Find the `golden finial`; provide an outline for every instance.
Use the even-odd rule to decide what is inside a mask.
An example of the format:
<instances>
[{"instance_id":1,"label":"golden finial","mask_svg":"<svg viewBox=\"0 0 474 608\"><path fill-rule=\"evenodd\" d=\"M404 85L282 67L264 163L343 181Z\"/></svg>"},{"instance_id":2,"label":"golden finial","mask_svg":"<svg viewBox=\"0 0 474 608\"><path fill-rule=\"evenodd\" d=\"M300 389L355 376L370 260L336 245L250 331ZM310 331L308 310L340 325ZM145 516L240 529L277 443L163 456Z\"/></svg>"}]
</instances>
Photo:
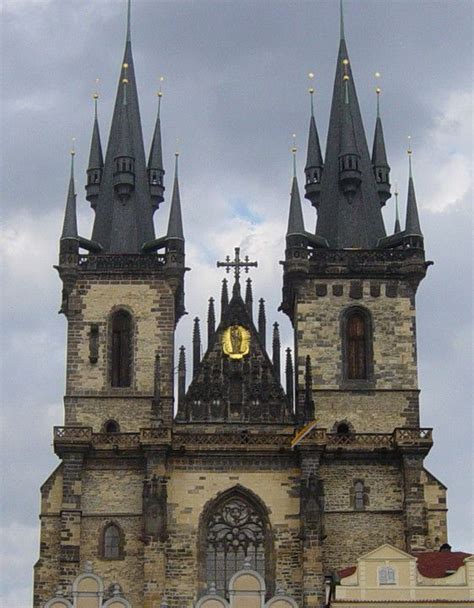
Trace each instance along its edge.
<instances>
[{"instance_id":1,"label":"golden finial","mask_svg":"<svg viewBox=\"0 0 474 608\"><path fill-rule=\"evenodd\" d=\"M381 116L380 115L380 97L381 89L379 85L377 85L375 89L377 97L377 117ZM381 77L381 76L380 72L376 71L374 75L377 80Z\"/></svg>"},{"instance_id":2,"label":"golden finial","mask_svg":"<svg viewBox=\"0 0 474 608\"><path fill-rule=\"evenodd\" d=\"M92 97L93 97L94 102L95 118L97 118L97 110L99 95L99 85L100 79L96 77L95 84L95 90Z\"/></svg>"},{"instance_id":3,"label":"golden finial","mask_svg":"<svg viewBox=\"0 0 474 608\"><path fill-rule=\"evenodd\" d=\"M73 156L76 154L75 147L76 138L74 137L73 136L71 141L72 141L70 153L72 157Z\"/></svg>"},{"instance_id":4,"label":"golden finial","mask_svg":"<svg viewBox=\"0 0 474 608\"><path fill-rule=\"evenodd\" d=\"M348 81L349 79L348 69L349 61L346 57L342 62L344 67L344 72L343 79L344 81Z\"/></svg>"},{"instance_id":5,"label":"golden finial","mask_svg":"<svg viewBox=\"0 0 474 608\"><path fill-rule=\"evenodd\" d=\"M313 86L312 85L312 81L314 77L315 76L313 72L309 72L308 75L309 80L310 78L310 85L309 89L311 106L311 116L314 116L314 105L313 98L315 90Z\"/></svg>"},{"instance_id":6,"label":"golden finial","mask_svg":"<svg viewBox=\"0 0 474 608\"><path fill-rule=\"evenodd\" d=\"M160 117L161 107L161 100L163 95L162 88L162 83L164 82L164 78L165 77L161 76L159 78L159 88L157 92L158 100L158 118Z\"/></svg>"}]
</instances>

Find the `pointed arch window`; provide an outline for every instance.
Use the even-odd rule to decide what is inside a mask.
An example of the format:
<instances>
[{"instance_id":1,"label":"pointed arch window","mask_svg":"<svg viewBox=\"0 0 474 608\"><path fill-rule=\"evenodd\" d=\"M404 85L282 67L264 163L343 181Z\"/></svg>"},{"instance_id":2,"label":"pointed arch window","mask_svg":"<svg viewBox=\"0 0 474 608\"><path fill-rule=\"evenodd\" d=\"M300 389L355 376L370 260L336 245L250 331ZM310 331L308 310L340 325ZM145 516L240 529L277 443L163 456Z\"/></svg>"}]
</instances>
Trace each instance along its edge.
<instances>
[{"instance_id":1,"label":"pointed arch window","mask_svg":"<svg viewBox=\"0 0 474 608\"><path fill-rule=\"evenodd\" d=\"M124 310L119 310L113 314L112 319L111 344L111 385L114 387L131 387L132 344L132 319L130 314Z\"/></svg>"},{"instance_id":2,"label":"pointed arch window","mask_svg":"<svg viewBox=\"0 0 474 608\"><path fill-rule=\"evenodd\" d=\"M362 308L350 308L345 314L343 318L342 329L343 349L344 363L344 376L346 380L353 381L367 381L371 379L372 375L372 343L371 320L369 312Z\"/></svg>"},{"instance_id":3,"label":"pointed arch window","mask_svg":"<svg viewBox=\"0 0 474 608\"><path fill-rule=\"evenodd\" d=\"M228 493L211 505L204 518L201 533L201 572L205 588L214 583L218 593L228 597L229 583L233 575L243 568L246 562L265 579L271 582L271 540L268 519L261 507L243 492Z\"/></svg>"}]
</instances>

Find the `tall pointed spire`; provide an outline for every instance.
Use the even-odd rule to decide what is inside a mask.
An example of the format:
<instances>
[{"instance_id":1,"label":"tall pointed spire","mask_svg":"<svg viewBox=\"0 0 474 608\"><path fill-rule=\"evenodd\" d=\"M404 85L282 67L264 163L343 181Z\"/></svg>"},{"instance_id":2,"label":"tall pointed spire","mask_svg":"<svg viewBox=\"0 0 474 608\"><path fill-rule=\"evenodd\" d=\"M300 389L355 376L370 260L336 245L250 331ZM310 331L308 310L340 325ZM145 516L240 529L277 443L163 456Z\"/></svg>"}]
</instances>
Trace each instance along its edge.
<instances>
[{"instance_id":1,"label":"tall pointed spire","mask_svg":"<svg viewBox=\"0 0 474 608\"><path fill-rule=\"evenodd\" d=\"M162 151L161 128L161 120L160 116L161 110L161 102L163 94L161 85L157 94L158 98L158 106L156 123L150 150L148 165L148 177L153 205L158 208L160 203L164 200L163 194L165 189L163 180L165 172L163 166ZM160 77L160 83L163 81L163 77Z\"/></svg>"},{"instance_id":2,"label":"tall pointed spire","mask_svg":"<svg viewBox=\"0 0 474 608\"><path fill-rule=\"evenodd\" d=\"M285 372L286 380L286 393L289 400L292 406L294 401L294 376L292 356L291 349L287 347L286 352Z\"/></svg>"},{"instance_id":3,"label":"tall pointed spire","mask_svg":"<svg viewBox=\"0 0 474 608\"><path fill-rule=\"evenodd\" d=\"M406 236L416 236L423 237L422 233L419 218L412 171L412 150L410 145L408 150L409 168L408 197L407 195L406 223L405 228Z\"/></svg>"},{"instance_id":4,"label":"tall pointed spire","mask_svg":"<svg viewBox=\"0 0 474 608\"><path fill-rule=\"evenodd\" d=\"M131 0L127 0L127 22L126 37L126 41L127 43L131 43Z\"/></svg>"},{"instance_id":5,"label":"tall pointed spire","mask_svg":"<svg viewBox=\"0 0 474 608\"><path fill-rule=\"evenodd\" d=\"M321 179L324 166L314 112L314 87L310 86L309 90L311 102L311 113L308 139L307 158L305 169L305 175L306 179L305 186L305 198L311 201L312 205L317 208L319 203L319 199L321 190ZM310 80L314 78L314 74L310 71L309 76Z\"/></svg>"},{"instance_id":6,"label":"tall pointed spire","mask_svg":"<svg viewBox=\"0 0 474 608\"><path fill-rule=\"evenodd\" d=\"M296 172L296 147L292 147L293 161L293 170L292 185L290 199L290 206L286 236L287 244L298 244L305 236L305 229L300 196Z\"/></svg>"},{"instance_id":7,"label":"tall pointed spire","mask_svg":"<svg viewBox=\"0 0 474 608\"><path fill-rule=\"evenodd\" d=\"M92 239L102 245L105 253L139 253L144 243L153 241L155 237L153 221L154 208L151 197L147 171L132 50L131 35L130 2L128 2L126 40L122 65L99 193L95 202L96 211Z\"/></svg>"},{"instance_id":8,"label":"tall pointed spire","mask_svg":"<svg viewBox=\"0 0 474 608\"><path fill-rule=\"evenodd\" d=\"M245 301L247 311L251 319L253 318L253 299L252 286L252 282L251 278L248 278L246 282Z\"/></svg>"},{"instance_id":9,"label":"tall pointed spire","mask_svg":"<svg viewBox=\"0 0 474 608\"><path fill-rule=\"evenodd\" d=\"M178 163L179 153L175 152L175 172L171 205L169 219L167 235L168 240L175 240L184 242L184 235L183 228L181 207L178 174Z\"/></svg>"},{"instance_id":10,"label":"tall pointed spire","mask_svg":"<svg viewBox=\"0 0 474 608\"><path fill-rule=\"evenodd\" d=\"M77 252L78 244L78 231L77 224L76 201L75 183L74 176L74 166L75 150L73 145L71 152L71 160L70 175L67 199L63 225L60 243L60 249L62 254L73 250Z\"/></svg>"},{"instance_id":11,"label":"tall pointed spire","mask_svg":"<svg viewBox=\"0 0 474 608\"><path fill-rule=\"evenodd\" d=\"M209 300L208 309L207 323L208 331L208 335L207 348L210 349L214 340L215 334L216 319L215 314L214 302L214 298L211 297Z\"/></svg>"},{"instance_id":12,"label":"tall pointed spire","mask_svg":"<svg viewBox=\"0 0 474 608\"><path fill-rule=\"evenodd\" d=\"M193 344L193 378L196 377L197 373L199 369L201 358L201 346L200 325L200 321L198 317L194 318L193 332L193 336L192 340Z\"/></svg>"},{"instance_id":13,"label":"tall pointed spire","mask_svg":"<svg viewBox=\"0 0 474 608\"><path fill-rule=\"evenodd\" d=\"M178 373L178 406L182 404L185 396L186 382L186 362L185 347L181 346L179 350Z\"/></svg>"},{"instance_id":14,"label":"tall pointed spire","mask_svg":"<svg viewBox=\"0 0 474 608\"><path fill-rule=\"evenodd\" d=\"M344 16L343 7L343 0L340 0L340 39L341 41L345 39Z\"/></svg>"},{"instance_id":15,"label":"tall pointed spire","mask_svg":"<svg viewBox=\"0 0 474 608\"><path fill-rule=\"evenodd\" d=\"M227 279L224 278L222 281L221 298L221 321L222 321L226 309L227 309L229 302L228 287L228 283Z\"/></svg>"},{"instance_id":16,"label":"tall pointed spire","mask_svg":"<svg viewBox=\"0 0 474 608\"><path fill-rule=\"evenodd\" d=\"M281 376L281 345L280 338L279 325L276 321L273 325L272 348L272 360L275 374L279 381Z\"/></svg>"},{"instance_id":17,"label":"tall pointed spire","mask_svg":"<svg viewBox=\"0 0 474 608\"><path fill-rule=\"evenodd\" d=\"M372 158L372 164L381 206L385 206L386 201L391 197L389 176L390 172L390 168L388 164L383 132L382 123L380 115L380 99L381 89L378 85L376 88L377 102L377 114L373 145ZM381 77L377 71L376 77Z\"/></svg>"},{"instance_id":18,"label":"tall pointed spire","mask_svg":"<svg viewBox=\"0 0 474 608\"><path fill-rule=\"evenodd\" d=\"M395 189L394 193L395 197L395 217L394 234L401 232L401 226L399 216L399 203L398 198L399 194L398 189L398 185L395 181Z\"/></svg>"},{"instance_id":19,"label":"tall pointed spire","mask_svg":"<svg viewBox=\"0 0 474 608\"><path fill-rule=\"evenodd\" d=\"M258 331L261 343L265 349L266 347L266 321L265 304L265 300L261 297L259 301L258 324Z\"/></svg>"},{"instance_id":20,"label":"tall pointed spire","mask_svg":"<svg viewBox=\"0 0 474 608\"><path fill-rule=\"evenodd\" d=\"M91 204L92 208L95 208L102 178L104 162L103 157L100 134L98 119L98 102L99 96L97 91L93 94L94 104L94 119L89 158L87 173L86 198Z\"/></svg>"},{"instance_id":21,"label":"tall pointed spire","mask_svg":"<svg viewBox=\"0 0 474 608\"><path fill-rule=\"evenodd\" d=\"M380 239L386 235L372 165L359 106L345 39L343 12L341 4L341 32L326 149L324 160L324 170L321 181L321 190L316 231L316 235L327 239L330 248L360 248L369 249L375 247Z\"/></svg>"}]
</instances>

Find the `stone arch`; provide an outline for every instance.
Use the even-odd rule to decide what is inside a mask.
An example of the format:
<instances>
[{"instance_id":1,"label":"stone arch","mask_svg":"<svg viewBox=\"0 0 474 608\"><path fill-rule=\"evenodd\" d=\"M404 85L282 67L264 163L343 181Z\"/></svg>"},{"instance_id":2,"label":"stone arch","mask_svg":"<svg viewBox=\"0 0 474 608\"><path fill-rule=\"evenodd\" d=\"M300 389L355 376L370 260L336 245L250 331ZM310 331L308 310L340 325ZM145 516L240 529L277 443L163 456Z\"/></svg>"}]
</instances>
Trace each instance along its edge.
<instances>
[{"instance_id":1,"label":"stone arch","mask_svg":"<svg viewBox=\"0 0 474 608\"><path fill-rule=\"evenodd\" d=\"M265 608L299 608L295 600L285 595L278 595L274 597L265 604Z\"/></svg>"},{"instance_id":2,"label":"stone arch","mask_svg":"<svg viewBox=\"0 0 474 608\"><path fill-rule=\"evenodd\" d=\"M73 604L74 608L82 608L83 606L89 608L100 608L102 605L104 591L104 587L102 579L92 572L92 564L86 563L86 571L75 578L72 586Z\"/></svg>"},{"instance_id":3,"label":"stone arch","mask_svg":"<svg viewBox=\"0 0 474 608\"><path fill-rule=\"evenodd\" d=\"M238 608L245 606L247 608L264 608L266 586L264 578L257 572L251 569L247 562L242 570L235 573L232 577L229 584L230 606Z\"/></svg>"},{"instance_id":4,"label":"stone arch","mask_svg":"<svg viewBox=\"0 0 474 608\"><path fill-rule=\"evenodd\" d=\"M67 599L63 597L57 597L53 598L47 602L44 606L44 608L72 608L72 606L71 602Z\"/></svg>"},{"instance_id":5,"label":"stone arch","mask_svg":"<svg viewBox=\"0 0 474 608\"><path fill-rule=\"evenodd\" d=\"M259 496L251 490L239 484L237 484L220 492L206 503L200 516L198 535L198 594L200 595L207 589L209 585L217 581L208 581L208 527L210 519L214 513L218 512L226 503L235 499L247 504L261 520L263 529L263 540L262 545L264 553L264 580L266 584L266 589L269 594L273 592L275 584L275 558L274 539L270 521L271 512Z\"/></svg>"},{"instance_id":6,"label":"stone arch","mask_svg":"<svg viewBox=\"0 0 474 608\"><path fill-rule=\"evenodd\" d=\"M120 560L124 559L124 535L122 527L115 521L111 520L106 522L102 528L101 533L100 539L99 554L100 558L104 560ZM118 536L117 540L118 540L117 554L113 556L107 555L106 537L109 530L115 530Z\"/></svg>"}]
</instances>

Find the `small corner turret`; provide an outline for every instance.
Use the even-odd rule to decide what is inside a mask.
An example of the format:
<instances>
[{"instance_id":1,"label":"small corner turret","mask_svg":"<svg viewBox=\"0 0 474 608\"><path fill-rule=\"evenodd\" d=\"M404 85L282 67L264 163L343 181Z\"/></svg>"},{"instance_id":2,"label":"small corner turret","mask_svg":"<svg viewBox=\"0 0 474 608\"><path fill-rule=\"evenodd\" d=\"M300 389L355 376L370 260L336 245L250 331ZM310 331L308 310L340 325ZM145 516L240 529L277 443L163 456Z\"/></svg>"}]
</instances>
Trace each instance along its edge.
<instances>
[{"instance_id":1,"label":"small corner turret","mask_svg":"<svg viewBox=\"0 0 474 608\"><path fill-rule=\"evenodd\" d=\"M387 160L383 131L382 122L380 115L380 99L381 89L378 85L376 88L377 102L377 110L376 123L374 135L372 158L372 163L377 189L380 199L380 205L384 206L386 202L391 196L390 173L390 167ZM376 77L381 76L377 71Z\"/></svg>"},{"instance_id":2,"label":"small corner turret","mask_svg":"<svg viewBox=\"0 0 474 608\"><path fill-rule=\"evenodd\" d=\"M99 96L97 92L93 95L94 103L94 119L90 150L88 167L87 172L86 199L91 203L91 207L95 209L102 179L104 163L101 142L98 118L98 102Z\"/></svg>"},{"instance_id":3,"label":"small corner turret","mask_svg":"<svg viewBox=\"0 0 474 608\"><path fill-rule=\"evenodd\" d=\"M148 172L148 178L153 207L157 209L164 200L164 176L165 172L163 166L162 150L161 131L161 102L163 94L161 86L157 94L158 98L158 106L156 122L150 150L147 172ZM163 77L160 77L160 84L163 80Z\"/></svg>"},{"instance_id":4,"label":"small corner turret","mask_svg":"<svg viewBox=\"0 0 474 608\"><path fill-rule=\"evenodd\" d=\"M321 191L321 182L324 165L316 123L314 109L314 97L315 89L311 85L309 89L311 104L311 113L308 139L307 158L305 169L305 198L311 201L312 205L317 209L318 208ZM314 78L314 74L310 71L309 76L310 80Z\"/></svg>"}]
</instances>

